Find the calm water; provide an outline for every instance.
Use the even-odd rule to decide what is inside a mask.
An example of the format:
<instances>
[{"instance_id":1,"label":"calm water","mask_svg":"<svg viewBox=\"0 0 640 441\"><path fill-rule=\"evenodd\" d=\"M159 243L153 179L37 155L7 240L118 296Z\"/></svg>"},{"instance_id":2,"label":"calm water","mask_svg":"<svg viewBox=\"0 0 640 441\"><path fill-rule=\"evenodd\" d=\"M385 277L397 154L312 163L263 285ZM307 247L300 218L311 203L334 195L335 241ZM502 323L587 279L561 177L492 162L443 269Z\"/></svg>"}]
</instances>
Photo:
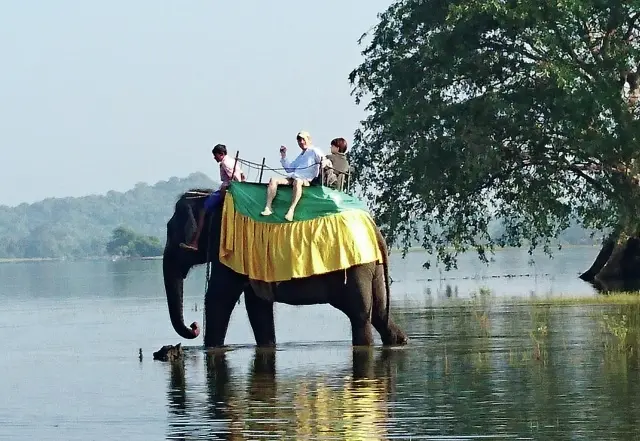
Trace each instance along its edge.
<instances>
[{"instance_id":1,"label":"calm water","mask_svg":"<svg viewBox=\"0 0 640 441\"><path fill-rule=\"evenodd\" d=\"M576 277L591 264L597 248L571 248L558 253L552 262L541 256L530 266L526 252L509 250L496 254L496 262L487 269L472 256L463 258L458 272L423 271L419 253L392 259L392 313L411 338L410 346L395 350L351 350L349 324L342 314L325 305L298 307L276 306L277 351L255 350L243 303L234 312L227 339L228 351L203 351L200 340L187 343L184 363L153 362L151 353L163 345L182 342L170 327L163 290L160 261L11 263L0 265L0 328L5 349L0 361L0 438L13 440L312 439L640 439L640 385L639 376L640 306L539 306L490 301L490 297L594 296L594 291ZM200 320L205 271L198 269L187 280L186 321ZM143 348L144 360L138 360L138 348Z\"/></svg>"}]
</instances>

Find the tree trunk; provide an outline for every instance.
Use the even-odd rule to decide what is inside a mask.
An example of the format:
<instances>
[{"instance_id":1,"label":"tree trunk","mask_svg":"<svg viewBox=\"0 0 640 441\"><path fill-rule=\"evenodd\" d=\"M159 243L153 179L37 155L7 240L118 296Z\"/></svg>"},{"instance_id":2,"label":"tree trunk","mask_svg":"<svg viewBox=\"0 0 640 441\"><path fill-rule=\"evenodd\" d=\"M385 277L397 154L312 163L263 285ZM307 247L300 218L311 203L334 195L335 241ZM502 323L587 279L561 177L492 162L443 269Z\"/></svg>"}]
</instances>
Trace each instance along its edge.
<instances>
[{"instance_id":1,"label":"tree trunk","mask_svg":"<svg viewBox=\"0 0 640 441\"><path fill-rule=\"evenodd\" d=\"M615 237L610 236L603 241L602 247L590 269L581 275L580 278L590 283L600 292L607 292L636 291L640 290L640 237L634 236L621 240L615 240Z\"/></svg>"},{"instance_id":2,"label":"tree trunk","mask_svg":"<svg viewBox=\"0 0 640 441\"><path fill-rule=\"evenodd\" d=\"M591 267L585 272L579 276L583 280L589 282L593 282L598 274L606 264L615 248L617 236L612 235L603 239L602 247L595 260Z\"/></svg>"}]
</instances>

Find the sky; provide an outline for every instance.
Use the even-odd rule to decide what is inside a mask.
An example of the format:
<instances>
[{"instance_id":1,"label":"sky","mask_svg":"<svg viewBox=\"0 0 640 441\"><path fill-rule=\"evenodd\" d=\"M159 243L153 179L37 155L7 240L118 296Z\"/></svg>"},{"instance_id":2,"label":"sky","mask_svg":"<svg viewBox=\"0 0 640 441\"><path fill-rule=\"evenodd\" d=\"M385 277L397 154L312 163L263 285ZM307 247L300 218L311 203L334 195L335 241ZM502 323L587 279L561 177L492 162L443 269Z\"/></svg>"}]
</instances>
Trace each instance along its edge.
<instances>
[{"instance_id":1,"label":"sky","mask_svg":"<svg viewBox=\"0 0 640 441\"><path fill-rule=\"evenodd\" d=\"M233 156L239 150L241 158L279 167L279 148L283 143L296 153L295 135L300 129L309 131L316 146L328 153L330 140L341 135L351 144L355 130L366 115L363 106L356 106L347 75L364 60L357 40L377 23L377 17L393 0L232 0L191 0L187 2L149 0L93 2L82 0L34 0L27 2L0 2L0 206L30 203L50 197L78 196L128 190L140 181L150 184L175 176L184 177L199 170L218 180L219 170L210 153L214 144L225 143Z\"/></svg>"}]
</instances>

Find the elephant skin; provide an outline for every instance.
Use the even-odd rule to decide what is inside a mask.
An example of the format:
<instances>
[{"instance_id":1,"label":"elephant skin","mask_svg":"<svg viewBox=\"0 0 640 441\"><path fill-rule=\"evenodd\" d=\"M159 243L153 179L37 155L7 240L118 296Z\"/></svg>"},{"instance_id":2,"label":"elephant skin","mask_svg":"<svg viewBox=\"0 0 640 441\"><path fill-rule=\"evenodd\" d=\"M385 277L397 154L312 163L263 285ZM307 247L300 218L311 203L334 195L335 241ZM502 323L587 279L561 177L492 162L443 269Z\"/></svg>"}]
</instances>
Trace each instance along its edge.
<instances>
[{"instance_id":1,"label":"elephant skin","mask_svg":"<svg viewBox=\"0 0 640 441\"><path fill-rule=\"evenodd\" d=\"M345 313L351 322L352 332L352 345L357 346L369 346L373 344L372 326L377 330L384 345L405 345L408 341L407 335L395 324L389 313L388 248L378 228L378 242L384 257L384 263L369 263L330 273L276 283L252 281L246 276L235 272L220 262L218 256L220 241L222 210L220 205L206 216L197 251L182 249L179 244L190 240L196 228L195 220L203 208L204 199L209 190L198 189L185 192L176 203L174 212L167 224L167 237L163 258L163 274L170 319L175 330L182 338L193 339L199 335L200 328L196 321L187 328L183 314L183 294L184 280L193 266L210 262L211 272L205 299L205 319L204 342L206 347L223 347L231 314L240 297L244 292L246 309L257 346L272 346L276 345L273 306L274 301L292 305L330 304Z\"/></svg>"}]
</instances>

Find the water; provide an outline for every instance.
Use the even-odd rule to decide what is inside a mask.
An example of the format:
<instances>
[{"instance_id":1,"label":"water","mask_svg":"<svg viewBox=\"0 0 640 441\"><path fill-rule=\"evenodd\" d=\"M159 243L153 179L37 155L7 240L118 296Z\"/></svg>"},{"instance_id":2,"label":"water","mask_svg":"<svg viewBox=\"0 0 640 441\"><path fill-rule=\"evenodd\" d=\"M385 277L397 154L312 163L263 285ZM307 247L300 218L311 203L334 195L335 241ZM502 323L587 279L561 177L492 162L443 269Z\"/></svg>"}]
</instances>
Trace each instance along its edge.
<instances>
[{"instance_id":1,"label":"water","mask_svg":"<svg viewBox=\"0 0 640 441\"><path fill-rule=\"evenodd\" d=\"M463 257L458 272L439 274L438 270L423 271L421 254L392 257L392 314L412 339L409 346L399 349L351 350L348 320L329 306L276 306L277 350L256 350L242 302L234 311L227 338L229 349L204 351L197 342L182 341L170 328L163 290L160 261L33 262L0 264L0 329L5 351L0 360L0 440L39 440L362 439L640 439L640 388L639 373L640 305L556 306L502 302L491 299L598 295L576 275L590 265L597 248L570 248L558 253L552 261L540 256L532 267L526 252L514 250L499 251L495 262L487 269L472 256ZM200 321L205 272L198 268L186 282L185 319ZM166 344L186 343L184 362L164 363L152 360L152 352Z\"/></svg>"}]
</instances>

